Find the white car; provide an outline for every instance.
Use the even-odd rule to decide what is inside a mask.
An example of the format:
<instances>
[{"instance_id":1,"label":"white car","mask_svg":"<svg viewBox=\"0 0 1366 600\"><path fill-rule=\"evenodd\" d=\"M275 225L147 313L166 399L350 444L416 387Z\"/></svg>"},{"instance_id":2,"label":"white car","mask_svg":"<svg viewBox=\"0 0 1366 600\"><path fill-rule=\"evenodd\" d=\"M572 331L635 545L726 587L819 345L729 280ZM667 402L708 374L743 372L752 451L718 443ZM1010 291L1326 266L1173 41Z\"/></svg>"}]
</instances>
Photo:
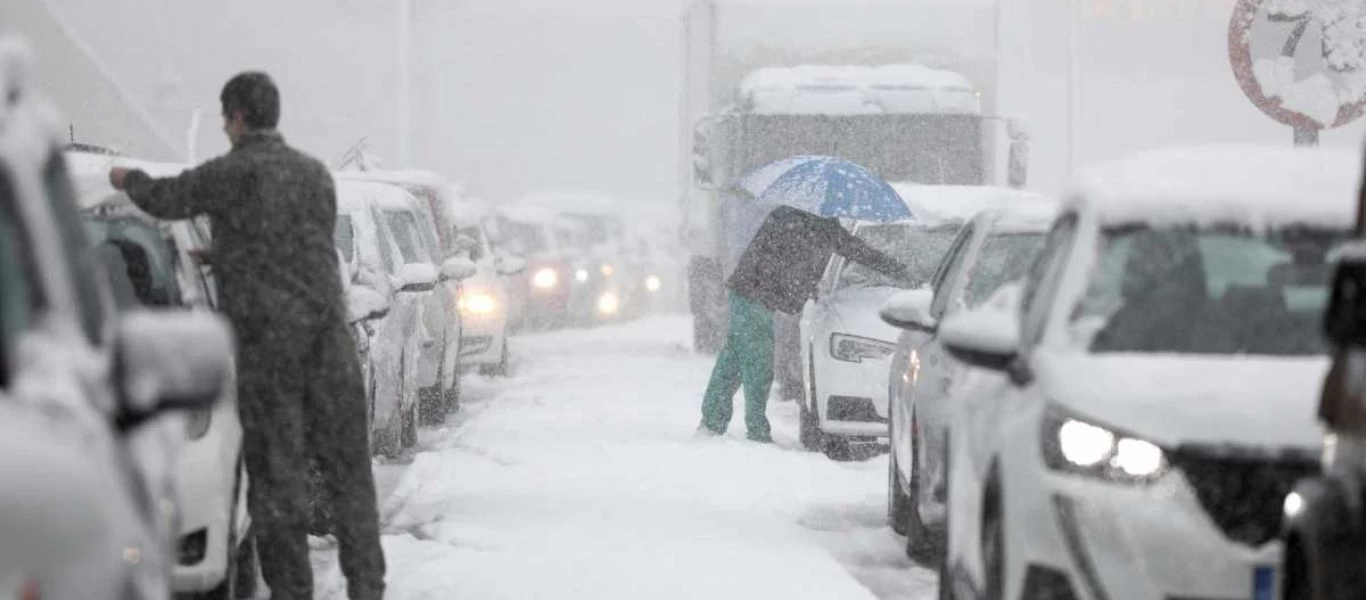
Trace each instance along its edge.
<instances>
[{"instance_id":1,"label":"white car","mask_svg":"<svg viewBox=\"0 0 1366 600\"><path fill-rule=\"evenodd\" d=\"M0 414L0 598L22 600L37 598L134 598L158 600L170 597L176 516L175 457L184 432L184 420L158 418L175 409L206 410L218 399L231 376L232 341L226 322L206 312L182 311L164 314L143 310L121 313L115 307L106 276L82 228L75 191L59 150L60 120L34 87L28 52L15 41L0 37L0 88L10 92L0 106Z\"/></svg>"},{"instance_id":2,"label":"white car","mask_svg":"<svg viewBox=\"0 0 1366 600\"><path fill-rule=\"evenodd\" d=\"M241 454L242 430L238 415L234 368L232 382L212 409L190 413L185 430L186 441L177 457L179 526L173 588L177 592L213 593L222 597L249 596L255 588L257 567L246 498L248 482ZM213 311L216 307L215 283L208 268L199 266L190 252L207 248L207 242L190 221L157 222L132 206L126 195L109 187L107 173L113 164L140 168L156 176L174 176L186 168L182 165L150 163L68 151L65 156L77 187L88 235L105 256L116 264L106 266L118 271L115 299L122 307L185 308Z\"/></svg>"},{"instance_id":3,"label":"white car","mask_svg":"<svg viewBox=\"0 0 1366 600\"><path fill-rule=\"evenodd\" d=\"M1250 146L1214 146L1154 151L1095 169L1072 192L1023 286L1016 308L989 305L947 317L938 327L943 345L957 359L994 374L970 380L953 399L948 443L947 552L942 564L941 595L946 598L1277 598L1283 549L1279 537L1284 499L1296 480L1315 471L1323 433L1315 418L1318 392L1328 364L1321 328L1333 255L1354 222L1360 154Z\"/></svg>"},{"instance_id":4,"label":"white car","mask_svg":"<svg viewBox=\"0 0 1366 600\"><path fill-rule=\"evenodd\" d=\"M520 258L496 254L483 225L490 216L485 208L469 202L453 206L448 217L456 229L458 243L464 243L470 259L476 264L477 272L463 283L458 306L463 318L463 337L461 341L461 364L466 369L477 368L482 375L499 376L508 374L510 357L508 341L510 308L506 279L521 273L526 263Z\"/></svg>"},{"instance_id":5,"label":"white car","mask_svg":"<svg viewBox=\"0 0 1366 600\"><path fill-rule=\"evenodd\" d=\"M1043 244L1043 237L1056 214L1056 206L1044 204L987 209L964 225L928 288L901 292L891 297L879 312L885 322L901 330L888 375L889 429L888 521L895 531L907 536L907 554L923 562L933 557L942 544L945 484L943 467L944 445L954 389L966 375L963 366L946 355L936 335L936 322L961 310L977 308L1001 287L1023 278Z\"/></svg>"},{"instance_id":6,"label":"white car","mask_svg":"<svg viewBox=\"0 0 1366 600\"><path fill-rule=\"evenodd\" d=\"M365 350L372 388L367 394L370 400L370 428L372 453L395 457L416 438L416 429L420 419L418 358L424 334L420 313L422 301L438 286L436 268L429 265L405 264L393 233L375 198L393 193L394 188L381 183L337 180L338 214L334 232L337 245L345 260L343 277L350 277L348 296L355 296L361 288L382 299L375 304L387 304L388 308L382 317L364 321L360 327L369 334L359 346Z\"/></svg>"},{"instance_id":7,"label":"white car","mask_svg":"<svg viewBox=\"0 0 1366 600\"><path fill-rule=\"evenodd\" d=\"M404 269L425 269L435 273L438 284L430 290L417 293L421 300L418 306L421 329L417 369L421 423L441 422L448 412L455 410L459 404L462 319L458 304L462 280L476 273L476 266L460 251L455 255L443 258L441 246L436 237L436 226L428 211L428 207L401 187L381 183L385 189L375 188L371 196L393 235Z\"/></svg>"}]
</instances>

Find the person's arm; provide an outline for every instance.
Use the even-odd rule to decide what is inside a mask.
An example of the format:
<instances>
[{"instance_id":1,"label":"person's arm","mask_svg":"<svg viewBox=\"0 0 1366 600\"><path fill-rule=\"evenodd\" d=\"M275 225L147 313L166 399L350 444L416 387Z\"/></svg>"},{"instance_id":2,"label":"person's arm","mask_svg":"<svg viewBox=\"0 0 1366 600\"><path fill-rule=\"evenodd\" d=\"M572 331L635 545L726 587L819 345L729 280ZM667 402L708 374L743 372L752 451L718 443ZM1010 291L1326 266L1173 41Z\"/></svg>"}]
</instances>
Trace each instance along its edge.
<instances>
[{"instance_id":1,"label":"person's arm","mask_svg":"<svg viewBox=\"0 0 1366 600\"><path fill-rule=\"evenodd\" d=\"M885 275L896 278L909 279L911 274L907 267L892 257L872 247L843 228L836 224L836 253L850 260L870 268Z\"/></svg>"},{"instance_id":2,"label":"person's arm","mask_svg":"<svg viewBox=\"0 0 1366 600\"><path fill-rule=\"evenodd\" d=\"M203 214L213 214L225 200L231 188L228 168L223 159L219 158L188 170L175 177L155 179L139 169L121 172L121 179L111 172L111 178L115 186L125 190L132 202L151 216L167 220L188 219Z\"/></svg>"}]
</instances>

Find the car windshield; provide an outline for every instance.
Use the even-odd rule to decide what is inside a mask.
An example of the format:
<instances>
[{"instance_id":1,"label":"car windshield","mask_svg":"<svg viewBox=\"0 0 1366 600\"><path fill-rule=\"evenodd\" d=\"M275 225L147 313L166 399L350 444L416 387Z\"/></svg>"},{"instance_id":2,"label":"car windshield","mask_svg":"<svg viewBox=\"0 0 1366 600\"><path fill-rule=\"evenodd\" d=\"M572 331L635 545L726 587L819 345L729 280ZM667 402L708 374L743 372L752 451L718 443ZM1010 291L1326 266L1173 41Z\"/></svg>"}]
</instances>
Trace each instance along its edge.
<instances>
[{"instance_id":1,"label":"car windshield","mask_svg":"<svg viewBox=\"0 0 1366 600\"><path fill-rule=\"evenodd\" d=\"M541 253L548 250L548 245L545 234L545 229L541 225L511 220L503 220L499 225L501 236L501 244L513 252L525 256Z\"/></svg>"},{"instance_id":2,"label":"car windshield","mask_svg":"<svg viewBox=\"0 0 1366 600\"><path fill-rule=\"evenodd\" d=\"M1071 332L1077 342L1095 352L1291 355L1312 355L1326 352L1319 326L1327 301L1334 248L1346 238L1344 233L1302 229L1260 234L1239 227L1175 228L1132 226L1105 230L1097 249L1097 261L1084 296L1071 312Z\"/></svg>"},{"instance_id":3,"label":"car windshield","mask_svg":"<svg viewBox=\"0 0 1366 600\"><path fill-rule=\"evenodd\" d=\"M951 246L961 225L949 225L930 228L908 224L863 225L855 231L855 235L876 249L889 255L909 268L910 278L897 278L882 274L869 267L849 261L840 273L836 290L854 287L890 287L908 289L927 286L939 265Z\"/></svg>"},{"instance_id":4,"label":"car windshield","mask_svg":"<svg viewBox=\"0 0 1366 600\"><path fill-rule=\"evenodd\" d=\"M355 236L354 225L349 215L339 215L334 229L334 242L341 252L344 259L348 264L354 262L355 258Z\"/></svg>"},{"instance_id":5,"label":"car windshield","mask_svg":"<svg viewBox=\"0 0 1366 600\"><path fill-rule=\"evenodd\" d=\"M417 231L416 219L409 213L402 211L384 211L385 215L400 251L404 264L431 262L429 257Z\"/></svg>"},{"instance_id":6,"label":"car windshield","mask_svg":"<svg viewBox=\"0 0 1366 600\"><path fill-rule=\"evenodd\" d=\"M158 228L136 217L109 217L86 215L83 220L87 234L98 255L104 262L105 270L115 293L115 298L121 307L146 306L162 307L177 305L180 301L179 287L174 274L174 249L169 240Z\"/></svg>"},{"instance_id":7,"label":"car windshield","mask_svg":"<svg viewBox=\"0 0 1366 600\"><path fill-rule=\"evenodd\" d=\"M963 303L968 308L978 307L1000 288L1025 276L1043 244L1044 236L1042 232L1000 233L989 236L984 242L975 261L971 267L963 293Z\"/></svg>"}]
</instances>

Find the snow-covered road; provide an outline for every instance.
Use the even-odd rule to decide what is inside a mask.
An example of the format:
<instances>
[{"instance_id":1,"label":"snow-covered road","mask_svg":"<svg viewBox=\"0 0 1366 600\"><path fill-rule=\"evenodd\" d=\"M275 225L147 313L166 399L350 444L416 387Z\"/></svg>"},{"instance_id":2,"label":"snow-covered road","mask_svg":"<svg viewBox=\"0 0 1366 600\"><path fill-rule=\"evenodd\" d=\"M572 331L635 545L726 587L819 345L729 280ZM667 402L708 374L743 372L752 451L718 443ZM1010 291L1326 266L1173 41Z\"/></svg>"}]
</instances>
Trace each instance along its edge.
<instances>
[{"instance_id":1,"label":"snow-covered road","mask_svg":"<svg viewBox=\"0 0 1366 600\"><path fill-rule=\"evenodd\" d=\"M935 591L935 575L904 558L901 539L884 524L886 456L861 463L833 463L820 454L802 452L796 442L796 406L788 402L770 405L777 447L744 442L740 408L728 438L693 440L710 361L687 350L691 324L682 317L656 317L624 325L528 336L515 340L516 372L510 379L467 378L465 411L451 425L423 433L422 448L407 467L379 466L390 599L667 599L932 598ZM318 598L344 599L342 578L331 556L319 556Z\"/></svg>"}]
</instances>

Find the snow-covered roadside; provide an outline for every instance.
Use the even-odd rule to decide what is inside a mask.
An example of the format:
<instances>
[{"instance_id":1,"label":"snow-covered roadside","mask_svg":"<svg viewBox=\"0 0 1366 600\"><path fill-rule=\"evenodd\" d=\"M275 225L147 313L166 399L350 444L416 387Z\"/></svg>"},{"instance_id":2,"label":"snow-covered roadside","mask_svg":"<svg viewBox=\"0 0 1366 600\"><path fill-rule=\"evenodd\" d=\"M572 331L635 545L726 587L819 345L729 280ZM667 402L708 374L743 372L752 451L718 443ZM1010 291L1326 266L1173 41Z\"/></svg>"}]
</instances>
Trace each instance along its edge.
<instances>
[{"instance_id":1,"label":"snow-covered roadside","mask_svg":"<svg viewBox=\"0 0 1366 600\"><path fill-rule=\"evenodd\" d=\"M515 376L507 380L467 379L468 410L452 425L424 434L424 445L383 502L389 597L398 600L428 598L928 598L935 594L934 576L905 559L899 539L884 525L885 458L843 465L797 449L795 405L781 403L770 406L778 447L743 442L740 411L727 439L692 439L710 361L685 349L690 324L684 318L662 317L588 331L567 331L519 338L513 346L519 358ZM318 598L344 599L342 578L331 555L319 559ZM379 467L382 492L394 480L394 466Z\"/></svg>"}]
</instances>

